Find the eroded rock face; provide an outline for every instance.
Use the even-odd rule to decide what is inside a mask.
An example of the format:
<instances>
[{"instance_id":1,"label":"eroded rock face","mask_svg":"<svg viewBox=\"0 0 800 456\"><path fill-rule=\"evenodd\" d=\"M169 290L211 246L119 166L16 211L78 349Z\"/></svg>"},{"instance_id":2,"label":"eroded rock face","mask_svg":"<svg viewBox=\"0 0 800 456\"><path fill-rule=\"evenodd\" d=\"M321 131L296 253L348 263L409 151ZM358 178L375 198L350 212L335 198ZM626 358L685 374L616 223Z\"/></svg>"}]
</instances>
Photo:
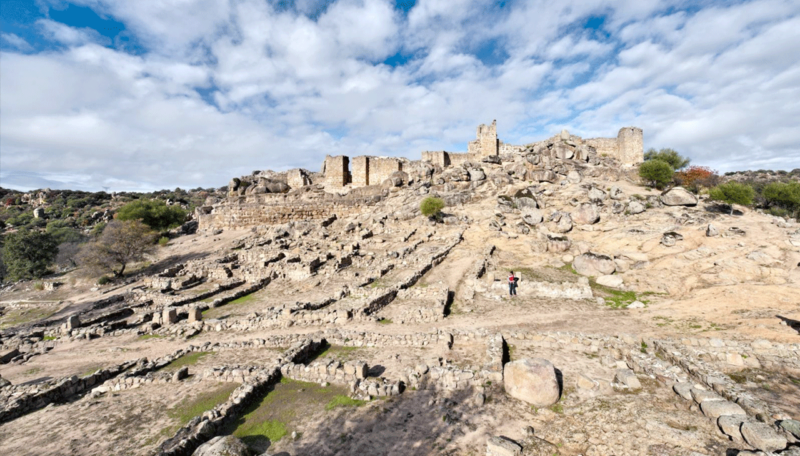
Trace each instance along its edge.
<instances>
[{"instance_id":1,"label":"eroded rock face","mask_svg":"<svg viewBox=\"0 0 800 456\"><path fill-rule=\"evenodd\" d=\"M253 454L245 444L236 437L228 435L229 436L219 436L214 438L197 448L192 456L252 456Z\"/></svg>"},{"instance_id":2,"label":"eroded rock face","mask_svg":"<svg viewBox=\"0 0 800 456\"><path fill-rule=\"evenodd\" d=\"M556 233L566 233L570 231L573 227L573 222L571 217L569 213L563 212L555 212L550 216L549 220L548 229Z\"/></svg>"},{"instance_id":3,"label":"eroded rock face","mask_svg":"<svg viewBox=\"0 0 800 456\"><path fill-rule=\"evenodd\" d=\"M765 423L750 421L745 421L741 426L740 431L746 442L755 448L765 451L772 452L784 449L788 443L786 438L782 435L778 434L771 426Z\"/></svg>"},{"instance_id":4,"label":"eroded rock face","mask_svg":"<svg viewBox=\"0 0 800 456\"><path fill-rule=\"evenodd\" d=\"M573 267L578 274L586 276L596 276L609 275L616 271L616 266L612 258L608 256L589 252L576 257L573 262Z\"/></svg>"},{"instance_id":5,"label":"eroded rock face","mask_svg":"<svg viewBox=\"0 0 800 456\"><path fill-rule=\"evenodd\" d=\"M675 187L663 193L660 197L660 201L667 206L695 206L698 202L698 198L692 193L681 187Z\"/></svg>"},{"instance_id":6,"label":"eroded rock face","mask_svg":"<svg viewBox=\"0 0 800 456\"><path fill-rule=\"evenodd\" d=\"M593 204L587 203L583 203L577 210L571 213L571 216L574 222L580 225L587 225L597 223L600 219L600 214L598 208Z\"/></svg>"},{"instance_id":7,"label":"eroded rock face","mask_svg":"<svg viewBox=\"0 0 800 456\"><path fill-rule=\"evenodd\" d=\"M553 405L559 400L560 390L554 367L550 361L539 358L519 360L507 363L504 367L504 386L506 393L513 397L538 407L547 407Z\"/></svg>"}]
</instances>

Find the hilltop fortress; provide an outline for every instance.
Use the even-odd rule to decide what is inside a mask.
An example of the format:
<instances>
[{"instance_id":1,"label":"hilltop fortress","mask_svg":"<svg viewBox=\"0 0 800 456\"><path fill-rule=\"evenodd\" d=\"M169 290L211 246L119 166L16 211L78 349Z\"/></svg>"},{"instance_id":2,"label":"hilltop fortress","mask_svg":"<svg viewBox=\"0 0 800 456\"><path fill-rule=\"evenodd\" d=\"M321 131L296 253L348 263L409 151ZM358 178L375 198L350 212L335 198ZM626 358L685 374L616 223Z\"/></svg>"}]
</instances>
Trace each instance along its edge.
<instances>
[{"instance_id":1,"label":"hilltop fortress","mask_svg":"<svg viewBox=\"0 0 800 456\"><path fill-rule=\"evenodd\" d=\"M482 166L499 165L514 179L524 181L555 182L559 175L565 177L572 170L602 166L620 171L643 162L643 130L636 127L623 127L615 138L601 138L583 139L566 131L545 140L525 145L507 144L498 139L496 120L489 125L478 125L476 139L469 142L466 153L442 151L423 151L420 161L403 158L366 156L326 156L321 172L315 173L302 169L293 169L285 172L261 171L230 181L227 199L210 198L196 213L200 229L246 228L266 224L284 223L295 220L325 218L335 214L341 217L359 213L364 207L381 201L391 189L425 180L433 183L480 181L487 178ZM432 181L435 175L442 176Z\"/></svg>"}]
</instances>

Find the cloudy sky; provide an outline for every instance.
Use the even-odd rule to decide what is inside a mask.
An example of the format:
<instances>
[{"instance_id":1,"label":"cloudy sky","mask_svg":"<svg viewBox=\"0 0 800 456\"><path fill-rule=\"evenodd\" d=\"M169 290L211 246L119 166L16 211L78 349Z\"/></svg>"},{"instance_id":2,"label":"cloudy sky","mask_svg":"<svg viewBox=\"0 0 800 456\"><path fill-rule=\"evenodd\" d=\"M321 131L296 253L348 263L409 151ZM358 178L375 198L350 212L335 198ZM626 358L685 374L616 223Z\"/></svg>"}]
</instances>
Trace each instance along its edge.
<instances>
[{"instance_id":1,"label":"cloudy sky","mask_svg":"<svg viewBox=\"0 0 800 456\"><path fill-rule=\"evenodd\" d=\"M489 2L478 0L133 0L3 0L0 4L0 186L24 189L43 187L124 190L221 186L233 177L259 169L319 168L325 154L418 156L422 150L464 151L478 124L497 120L500 139L520 145L548 137L564 128L585 137L614 136L621 126L643 127L646 147L671 147L716 170L800 168L800 3L796 0L713 1L587 0Z\"/></svg>"}]
</instances>

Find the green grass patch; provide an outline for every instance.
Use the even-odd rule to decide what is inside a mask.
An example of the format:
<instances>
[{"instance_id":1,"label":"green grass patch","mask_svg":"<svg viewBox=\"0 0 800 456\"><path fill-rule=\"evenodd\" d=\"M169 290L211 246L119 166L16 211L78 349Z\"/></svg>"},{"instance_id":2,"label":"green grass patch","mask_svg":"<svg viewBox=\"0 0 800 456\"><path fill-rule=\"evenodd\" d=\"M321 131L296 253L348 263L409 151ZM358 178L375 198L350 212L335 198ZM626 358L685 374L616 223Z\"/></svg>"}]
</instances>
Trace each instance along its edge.
<instances>
[{"instance_id":1,"label":"green grass patch","mask_svg":"<svg viewBox=\"0 0 800 456\"><path fill-rule=\"evenodd\" d=\"M657 294L654 292L643 292L638 294L634 291L628 290L619 290L598 284L594 278L590 276L589 280L590 286L595 294L604 298L606 305L615 309L623 308L637 300L646 305L651 302L643 297Z\"/></svg>"},{"instance_id":2,"label":"green grass patch","mask_svg":"<svg viewBox=\"0 0 800 456\"><path fill-rule=\"evenodd\" d=\"M578 274L574 269L571 263L568 263L556 269L561 270L570 273L574 275L578 275Z\"/></svg>"},{"instance_id":3,"label":"green grass patch","mask_svg":"<svg viewBox=\"0 0 800 456\"><path fill-rule=\"evenodd\" d=\"M51 341L56 339L56 336L44 336L43 339L43 341Z\"/></svg>"},{"instance_id":4,"label":"green grass patch","mask_svg":"<svg viewBox=\"0 0 800 456\"><path fill-rule=\"evenodd\" d=\"M563 405L559 403L557 403L550 407L550 410L554 412L559 414L563 414L564 410Z\"/></svg>"},{"instance_id":5,"label":"green grass patch","mask_svg":"<svg viewBox=\"0 0 800 456\"><path fill-rule=\"evenodd\" d=\"M353 353L360 349L359 347L337 346L333 346L326 342L321 349L316 355L311 357L308 362L309 363L317 359L328 357L343 362L350 360Z\"/></svg>"},{"instance_id":6,"label":"green grass patch","mask_svg":"<svg viewBox=\"0 0 800 456\"><path fill-rule=\"evenodd\" d=\"M742 384L747 382L747 377L745 374L741 373L730 373L726 375L737 384Z\"/></svg>"},{"instance_id":7,"label":"green grass patch","mask_svg":"<svg viewBox=\"0 0 800 456\"><path fill-rule=\"evenodd\" d=\"M98 372L101 368L97 367L92 367L82 373L79 377L84 378L82 377L87 377L94 374Z\"/></svg>"},{"instance_id":8,"label":"green grass patch","mask_svg":"<svg viewBox=\"0 0 800 456\"><path fill-rule=\"evenodd\" d=\"M164 338L164 336L156 334L143 334L145 335L140 335L138 339L141 340L156 339L160 338Z\"/></svg>"},{"instance_id":9,"label":"green grass patch","mask_svg":"<svg viewBox=\"0 0 800 456\"><path fill-rule=\"evenodd\" d=\"M212 354L212 352L193 352L184 355L165 366L159 370L166 371L176 371L185 366L191 366L196 364L199 360L208 355Z\"/></svg>"},{"instance_id":10,"label":"green grass patch","mask_svg":"<svg viewBox=\"0 0 800 456\"><path fill-rule=\"evenodd\" d=\"M260 400L254 401L247 407L242 416L223 430L223 434L229 433L239 438L254 451L260 454L265 451L295 429L293 423L295 419L307 417L317 411L333 410L336 406L329 409L327 405L342 400L337 397L346 395L346 389L338 386L322 387L318 384L282 378L280 382L274 385L264 394Z\"/></svg>"},{"instance_id":11,"label":"green grass patch","mask_svg":"<svg viewBox=\"0 0 800 456\"><path fill-rule=\"evenodd\" d=\"M251 294L246 295L229 302L228 305L233 304L242 304L247 303L252 301L256 299L255 293L251 293Z\"/></svg>"},{"instance_id":12,"label":"green grass patch","mask_svg":"<svg viewBox=\"0 0 800 456\"><path fill-rule=\"evenodd\" d=\"M337 395L330 401L326 404L325 409L329 411L339 407L359 407L367 403L367 401L353 399L348 396L342 395Z\"/></svg>"},{"instance_id":13,"label":"green grass patch","mask_svg":"<svg viewBox=\"0 0 800 456\"><path fill-rule=\"evenodd\" d=\"M383 325L392 324L393 322L391 319L383 318L379 320L378 319L378 323Z\"/></svg>"},{"instance_id":14,"label":"green grass patch","mask_svg":"<svg viewBox=\"0 0 800 456\"><path fill-rule=\"evenodd\" d=\"M226 307L233 305L233 306L251 303L257 300L257 293L253 293L246 295L229 302L219 307L211 308L202 311L204 318L219 318L230 314L232 309ZM200 302L212 302L217 297L210 297Z\"/></svg>"},{"instance_id":15,"label":"green grass patch","mask_svg":"<svg viewBox=\"0 0 800 456\"><path fill-rule=\"evenodd\" d=\"M15 309L11 310L1 317L0 318L0 329L10 328L18 325L35 321L47 318L54 314L58 310L53 307L47 307L39 308L33 307L35 308Z\"/></svg>"},{"instance_id":16,"label":"green grass patch","mask_svg":"<svg viewBox=\"0 0 800 456\"><path fill-rule=\"evenodd\" d=\"M168 434L173 434L179 428L185 425L193 418L211 410L228 399L233 391L240 385L237 383L226 383L214 389L202 393L190 400L185 400L173 409L167 412L170 417L177 420L178 424L174 427L174 431Z\"/></svg>"},{"instance_id":17,"label":"green grass patch","mask_svg":"<svg viewBox=\"0 0 800 456\"><path fill-rule=\"evenodd\" d=\"M29 369L23 372L23 375L28 376L32 376L37 374L43 371L43 368L39 367L34 367L36 368Z\"/></svg>"}]
</instances>

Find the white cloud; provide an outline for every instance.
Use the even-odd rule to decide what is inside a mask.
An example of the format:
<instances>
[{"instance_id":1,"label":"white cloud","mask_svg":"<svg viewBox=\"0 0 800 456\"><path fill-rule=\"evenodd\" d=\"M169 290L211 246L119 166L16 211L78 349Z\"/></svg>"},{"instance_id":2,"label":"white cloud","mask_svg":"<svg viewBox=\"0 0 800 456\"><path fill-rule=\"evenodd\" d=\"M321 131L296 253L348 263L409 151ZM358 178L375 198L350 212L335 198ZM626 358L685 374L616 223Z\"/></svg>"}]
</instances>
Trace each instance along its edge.
<instances>
[{"instance_id":1,"label":"white cloud","mask_svg":"<svg viewBox=\"0 0 800 456\"><path fill-rule=\"evenodd\" d=\"M4 42L8 43L11 46L21 51L26 52L32 50L33 48L25 39L15 34L11 33L2 33L0 36Z\"/></svg>"},{"instance_id":2,"label":"white cloud","mask_svg":"<svg viewBox=\"0 0 800 456\"><path fill-rule=\"evenodd\" d=\"M304 167L316 170L325 154L362 154L399 155L416 158L423 149L464 150L478 124L497 119L501 139L515 144L541 139L565 127L584 136L612 136L624 125L644 127L646 147L675 147L696 162L725 170L769 165L774 168L800 168L800 108L790 101L800 97L800 64L792 57L800 52L800 6L790 1L758 0L732 5L717 2L694 12L682 11L678 2L589 0L560 2L513 2L501 9L494 2L473 0L422 0L405 17L387 0L346 0L326 6L315 0L304 1L293 11L258 0L223 1L197 0L118 2L107 0L80 1L122 22L148 51L134 55L105 46L95 32L44 20L38 22L44 35L65 45L66 49L33 54L6 52L0 56L0 164L2 185L32 185L36 182L138 188L216 186L252 169ZM600 32L582 28L589 17L606 16ZM409 57L404 65L390 66L380 62L398 52ZM206 99L197 91L213 90Z\"/></svg>"}]
</instances>

